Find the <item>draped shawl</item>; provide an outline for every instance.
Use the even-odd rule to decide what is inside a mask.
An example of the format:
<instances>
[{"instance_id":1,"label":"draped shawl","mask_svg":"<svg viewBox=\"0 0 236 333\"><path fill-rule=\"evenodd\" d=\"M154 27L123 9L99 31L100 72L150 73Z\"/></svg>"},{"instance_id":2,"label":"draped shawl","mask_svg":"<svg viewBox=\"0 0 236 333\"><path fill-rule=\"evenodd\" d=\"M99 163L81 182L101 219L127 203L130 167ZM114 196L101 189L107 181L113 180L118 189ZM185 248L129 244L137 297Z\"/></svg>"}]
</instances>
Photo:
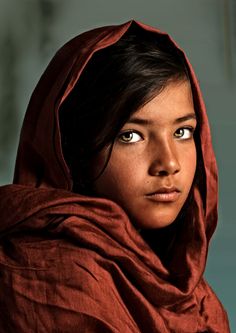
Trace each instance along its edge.
<instances>
[{"instance_id":1,"label":"draped shawl","mask_svg":"<svg viewBox=\"0 0 236 333\"><path fill-rule=\"evenodd\" d=\"M133 20L124 24L98 28L84 33L71 40L58 51L46 69L35 89L30 100L22 128L15 169L14 184L0 187L0 332L10 333L33 332L66 332L161 333L175 332L184 333L209 332L225 333L229 332L227 315L219 300L203 277L206 261L208 245L217 223L217 170L205 107L197 80L189 61L170 36L154 28ZM175 241L171 263L167 267L134 227L123 209L111 200L85 196L73 193L71 176L62 154L58 114L60 106L76 84L86 64L95 52L117 42L131 26L151 32L163 37L182 52L189 71L195 108L200 120L200 139L205 181L202 188L194 187L193 191L195 208L194 213L195 229L190 242L188 233L180 234Z\"/></svg>"}]
</instances>

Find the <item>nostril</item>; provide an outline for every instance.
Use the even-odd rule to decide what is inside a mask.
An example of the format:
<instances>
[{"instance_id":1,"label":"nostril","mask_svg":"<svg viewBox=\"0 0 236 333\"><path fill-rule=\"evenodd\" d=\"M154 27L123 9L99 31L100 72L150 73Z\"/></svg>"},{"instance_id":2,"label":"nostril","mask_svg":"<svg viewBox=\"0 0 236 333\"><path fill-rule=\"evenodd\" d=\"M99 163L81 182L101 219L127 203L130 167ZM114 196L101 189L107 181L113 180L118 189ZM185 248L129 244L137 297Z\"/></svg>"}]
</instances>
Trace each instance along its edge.
<instances>
[{"instance_id":1,"label":"nostril","mask_svg":"<svg viewBox=\"0 0 236 333\"><path fill-rule=\"evenodd\" d=\"M166 170L162 170L158 172L157 175L160 176L167 176L168 174L168 172Z\"/></svg>"},{"instance_id":2,"label":"nostril","mask_svg":"<svg viewBox=\"0 0 236 333\"><path fill-rule=\"evenodd\" d=\"M175 174L179 172L180 170L179 166L174 168L164 168L160 169L156 168L152 169L151 174L155 176L159 176L162 177L167 176L171 174Z\"/></svg>"}]
</instances>

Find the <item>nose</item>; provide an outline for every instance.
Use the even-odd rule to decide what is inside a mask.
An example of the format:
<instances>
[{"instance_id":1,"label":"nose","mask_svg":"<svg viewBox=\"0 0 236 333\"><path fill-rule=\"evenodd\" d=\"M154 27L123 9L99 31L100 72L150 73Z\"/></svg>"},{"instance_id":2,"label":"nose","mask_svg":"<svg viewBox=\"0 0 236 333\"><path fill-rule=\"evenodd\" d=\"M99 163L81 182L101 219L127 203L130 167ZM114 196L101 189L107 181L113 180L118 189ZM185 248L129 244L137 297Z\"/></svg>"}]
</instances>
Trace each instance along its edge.
<instances>
[{"instance_id":1,"label":"nose","mask_svg":"<svg viewBox=\"0 0 236 333\"><path fill-rule=\"evenodd\" d=\"M180 166L179 157L176 150L174 143L168 143L167 141L159 145L159 144L154 147L153 147L152 151L151 164L150 162L149 174L155 176L163 176L172 175L179 172L181 168Z\"/></svg>"}]
</instances>

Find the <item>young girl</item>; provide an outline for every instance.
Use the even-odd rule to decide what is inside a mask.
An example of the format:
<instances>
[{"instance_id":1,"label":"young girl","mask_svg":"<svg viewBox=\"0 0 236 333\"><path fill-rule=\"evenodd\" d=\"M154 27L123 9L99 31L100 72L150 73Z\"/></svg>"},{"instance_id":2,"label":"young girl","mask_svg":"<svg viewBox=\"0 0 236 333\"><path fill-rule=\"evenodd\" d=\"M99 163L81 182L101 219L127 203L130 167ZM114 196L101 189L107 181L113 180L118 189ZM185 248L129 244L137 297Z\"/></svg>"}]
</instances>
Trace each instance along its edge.
<instances>
[{"instance_id":1,"label":"young girl","mask_svg":"<svg viewBox=\"0 0 236 333\"><path fill-rule=\"evenodd\" d=\"M229 329L227 316L220 302L203 277L209 241L215 229L217 220L217 172L206 113L195 75L185 55L167 35L134 20L121 25L99 28L85 33L68 42L54 57L38 84L31 98L22 129L15 170L14 185L1 187L0 262L0 332L105 332L184 333L209 332L228 333Z\"/></svg>"}]
</instances>

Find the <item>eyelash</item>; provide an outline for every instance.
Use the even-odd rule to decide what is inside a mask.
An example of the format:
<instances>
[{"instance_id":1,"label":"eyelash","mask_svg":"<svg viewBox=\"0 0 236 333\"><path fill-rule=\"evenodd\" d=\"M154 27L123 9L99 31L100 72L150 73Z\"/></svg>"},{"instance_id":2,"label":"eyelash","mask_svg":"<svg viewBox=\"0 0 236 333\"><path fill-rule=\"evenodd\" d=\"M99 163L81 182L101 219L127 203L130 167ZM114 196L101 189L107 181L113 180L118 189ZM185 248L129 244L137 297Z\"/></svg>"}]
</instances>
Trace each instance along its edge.
<instances>
[{"instance_id":1,"label":"eyelash","mask_svg":"<svg viewBox=\"0 0 236 333\"><path fill-rule=\"evenodd\" d=\"M129 130L125 131L119 134L118 136L118 140L123 143L126 144L136 143L137 142L142 140L140 140L133 142L122 140L122 136L126 135L127 134L133 134L131 135L138 134L136 135L140 136L141 139L143 139L142 135L137 131L133 130Z\"/></svg>"},{"instance_id":2,"label":"eyelash","mask_svg":"<svg viewBox=\"0 0 236 333\"><path fill-rule=\"evenodd\" d=\"M182 140L187 140L193 138L193 134L195 130L195 128L191 126L183 126L185 127L178 128L176 132L175 133L180 130L188 130L190 133L190 137L188 138L183 139L182 137ZM180 139L181 141L181 136Z\"/></svg>"},{"instance_id":3,"label":"eyelash","mask_svg":"<svg viewBox=\"0 0 236 333\"><path fill-rule=\"evenodd\" d=\"M143 138L143 137L140 132L139 132L135 130L126 130L118 135L118 140L122 143L126 144L130 144L138 142L144 139ZM183 126L185 127L181 127L176 130L175 133L180 130L188 130L190 132L190 136L187 138L177 137L180 140L189 140L193 138L193 134L195 130L195 128L191 126ZM138 140L134 142L122 140L122 136L126 135L127 134L133 134L131 135L138 134L136 135L140 136L141 140ZM131 139L132 141L132 138Z\"/></svg>"}]
</instances>

